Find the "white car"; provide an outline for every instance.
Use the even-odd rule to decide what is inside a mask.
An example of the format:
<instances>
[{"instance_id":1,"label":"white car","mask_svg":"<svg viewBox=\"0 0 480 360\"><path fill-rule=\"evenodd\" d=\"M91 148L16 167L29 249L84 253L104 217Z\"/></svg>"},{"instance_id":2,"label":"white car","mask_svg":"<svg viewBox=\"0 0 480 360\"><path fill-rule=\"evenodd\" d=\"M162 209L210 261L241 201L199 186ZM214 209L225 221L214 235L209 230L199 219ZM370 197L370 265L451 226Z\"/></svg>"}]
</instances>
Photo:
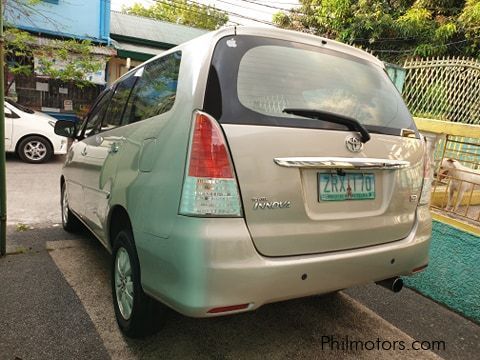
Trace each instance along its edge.
<instances>
[{"instance_id":1,"label":"white car","mask_svg":"<svg viewBox=\"0 0 480 360\"><path fill-rule=\"evenodd\" d=\"M4 108L5 114L5 148L6 152L15 152L23 161L31 163L41 163L49 160L54 155L66 154L67 148L67 138L54 134L54 127L56 119L46 114L32 110L16 103L12 100L6 99Z\"/></svg>"}]
</instances>

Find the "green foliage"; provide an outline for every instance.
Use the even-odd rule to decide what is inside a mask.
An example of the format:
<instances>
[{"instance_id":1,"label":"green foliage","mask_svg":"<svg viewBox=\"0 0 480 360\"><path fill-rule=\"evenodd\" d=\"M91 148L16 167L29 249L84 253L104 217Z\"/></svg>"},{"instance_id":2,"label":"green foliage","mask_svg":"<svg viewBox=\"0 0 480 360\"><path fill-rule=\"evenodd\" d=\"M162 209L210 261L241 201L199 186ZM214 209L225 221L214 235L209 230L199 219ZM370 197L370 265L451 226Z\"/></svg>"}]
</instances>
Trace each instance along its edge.
<instances>
[{"instance_id":1,"label":"green foliage","mask_svg":"<svg viewBox=\"0 0 480 360\"><path fill-rule=\"evenodd\" d=\"M124 13L136 15L185 25L210 30L214 30L225 24L229 19L226 12L218 10L214 7L199 4L183 0L167 0L160 2L156 2L148 8L139 3L136 3L129 7L124 6L122 10Z\"/></svg>"},{"instance_id":2,"label":"green foliage","mask_svg":"<svg viewBox=\"0 0 480 360\"><path fill-rule=\"evenodd\" d=\"M468 55L480 58L480 0L300 0L301 6L289 12L279 12L274 15L273 20L280 27L309 32L366 48L387 61L400 63L405 57L411 56Z\"/></svg>"},{"instance_id":3,"label":"green foliage","mask_svg":"<svg viewBox=\"0 0 480 360\"><path fill-rule=\"evenodd\" d=\"M425 89L421 95L422 99L422 110L428 112L430 118L440 119L444 117L444 113L450 109L443 109L437 104L444 104L448 103L448 86L442 82L434 83L430 85Z\"/></svg>"},{"instance_id":4,"label":"green foliage","mask_svg":"<svg viewBox=\"0 0 480 360\"><path fill-rule=\"evenodd\" d=\"M35 37L27 32L12 28L7 28L5 32L5 48L8 71L15 76L19 75L30 76L34 73L33 62L33 58L38 59L39 68L38 69L42 74L54 79L58 79L64 82L74 81L79 87L83 87L92 83L86 80L86 75L101 70L103 63L91 53L92 46L90 41L86 40L82 41L73 40L49 40L40 45Z\"/></svg>"},{"instance_id":5,"label":"green foliage","mask_svg":"<svg viewBox=\"0 0 480 360\"><path fill-rule=\"evenodd\" d=\"M444 42L452 38L457 32L457 26L454 22L449 22L439 26L435 31L435 39L438 41L442 41Z\"/></svg>"},{"instance_id":6,"label":"green foliage","mask_svg":"<svg viewBox=\"0 0 480 360\"><path fill-rule=\"evenodd\" d=\"M12 28L5 31L5 49L8 66L8 70L15 75L22 75L26 76L30 75L32 70L30 64L27 63L28 58L31 57L31 45L34 41L32 36L29 33Z\"/></svg>"},{"instance_id":7,"label":"green foliage","mask_svg":"<svg viewBox=\"0 0 480 360\"><path fill-rule=\"evenodd\" d=\"M16 231L19 232L23 232L27 231L31 229L29 225L21 223L17 223L16 226Z\"/></svg>"},{"instance_id":8,"label":"green foliage","mask_svg":"<svg viewBox=\"0 0 480 360\"><path fill-rule=\"evenodd\" d=\"M431 11L421 7L417 6L413 6L397 19L396 22L401 33L406 36L415 36L422 32L430 32L434 25L431 20L432 20L432 15Z\"/></svg>"},{"instance_id":9,"label":"green foliage","mask_svg":"<svg viewBox=\"0 0 480 360\"><path fill-rule=\"evenodd\" d=\"M459 18L459 22L462 28L465 33L465 37L471 42L470 53L478 56L478 53L480 53L480 0L467 0L464 8Z\"/></svg>"}]
</instances>

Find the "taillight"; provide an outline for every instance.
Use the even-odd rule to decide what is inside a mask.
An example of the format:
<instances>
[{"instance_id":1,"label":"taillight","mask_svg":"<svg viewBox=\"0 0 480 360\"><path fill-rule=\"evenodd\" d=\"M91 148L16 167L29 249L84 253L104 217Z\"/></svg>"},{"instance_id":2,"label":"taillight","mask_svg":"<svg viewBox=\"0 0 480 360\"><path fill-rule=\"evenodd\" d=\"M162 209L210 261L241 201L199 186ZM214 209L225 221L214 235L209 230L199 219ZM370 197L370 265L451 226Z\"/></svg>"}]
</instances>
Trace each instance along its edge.
<instances>
[{"instance_id":1,"label":"taillight","mask_svg":"<svg viewBox=\"0 0 480 360\"><path fill-rule=\"evenodd\" d=\"M242 215L238 187L227 145L221 129L217 122L208 114L196 111L194 115L193 131L191 137L189 154L180 207L180 213L185 215L204 216L233 216L238 217Z\"/></svg>"},{"instance_id":2,"label":"taillight","mask_svg":"<svg viewBox=\"0 0 480 360\"><path fill-rule=\"evenodd\" d=\"M431 200L432 192L433 170L432 170L430 153L432 152L430 141L428 137L424 137L425 145L424 160L423 181L422 190L420 196L419 205L429 205Z\"/></svg>"}]
</instances>

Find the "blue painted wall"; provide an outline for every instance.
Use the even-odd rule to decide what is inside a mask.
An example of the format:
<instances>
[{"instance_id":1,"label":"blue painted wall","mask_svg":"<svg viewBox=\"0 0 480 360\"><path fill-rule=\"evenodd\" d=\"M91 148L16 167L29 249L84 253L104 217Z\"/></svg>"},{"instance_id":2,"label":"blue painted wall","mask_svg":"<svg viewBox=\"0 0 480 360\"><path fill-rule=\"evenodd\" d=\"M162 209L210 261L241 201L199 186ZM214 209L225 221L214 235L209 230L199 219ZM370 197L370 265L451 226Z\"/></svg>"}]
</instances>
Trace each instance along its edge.
<instances>
[{"instance_id":1,"label":"blue painted wall","mask_svg":"<svg viewBox=\"0 0 480 360\"><path fill-rule=\"evenodd\" d=\"M5 13L6 22L21 29L38 33L80 39L89 39L96 42L103 43L109 43L110 27L110 0L44 0L34 6L28 17L7 6Z\"/></svg>"}]
</instances>

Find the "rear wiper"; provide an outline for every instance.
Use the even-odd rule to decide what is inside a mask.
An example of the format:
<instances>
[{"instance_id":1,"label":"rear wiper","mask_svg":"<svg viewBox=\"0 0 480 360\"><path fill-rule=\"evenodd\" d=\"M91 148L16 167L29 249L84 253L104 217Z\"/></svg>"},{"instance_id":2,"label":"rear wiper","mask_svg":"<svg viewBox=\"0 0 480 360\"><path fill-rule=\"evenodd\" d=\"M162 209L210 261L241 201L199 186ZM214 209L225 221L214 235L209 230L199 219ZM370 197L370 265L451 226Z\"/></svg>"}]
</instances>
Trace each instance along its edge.
<instances>
[{"instance_id":1,"label":"rear wiper","mask_svg":"<svg viewBox=\"0 0 480 360\"><path fill-rule=\"evenodd\" d=\"M284 108L283 111L285 113L296 115L319 120L330 122L346 126L349 130L354 131L358 131L361 135L360 139L362 143L367 143L370 139L370 135L367 129L363 125L353 118L346 116L320 110L316 110L295 108Z\"/></svg>"}]
</instances>

